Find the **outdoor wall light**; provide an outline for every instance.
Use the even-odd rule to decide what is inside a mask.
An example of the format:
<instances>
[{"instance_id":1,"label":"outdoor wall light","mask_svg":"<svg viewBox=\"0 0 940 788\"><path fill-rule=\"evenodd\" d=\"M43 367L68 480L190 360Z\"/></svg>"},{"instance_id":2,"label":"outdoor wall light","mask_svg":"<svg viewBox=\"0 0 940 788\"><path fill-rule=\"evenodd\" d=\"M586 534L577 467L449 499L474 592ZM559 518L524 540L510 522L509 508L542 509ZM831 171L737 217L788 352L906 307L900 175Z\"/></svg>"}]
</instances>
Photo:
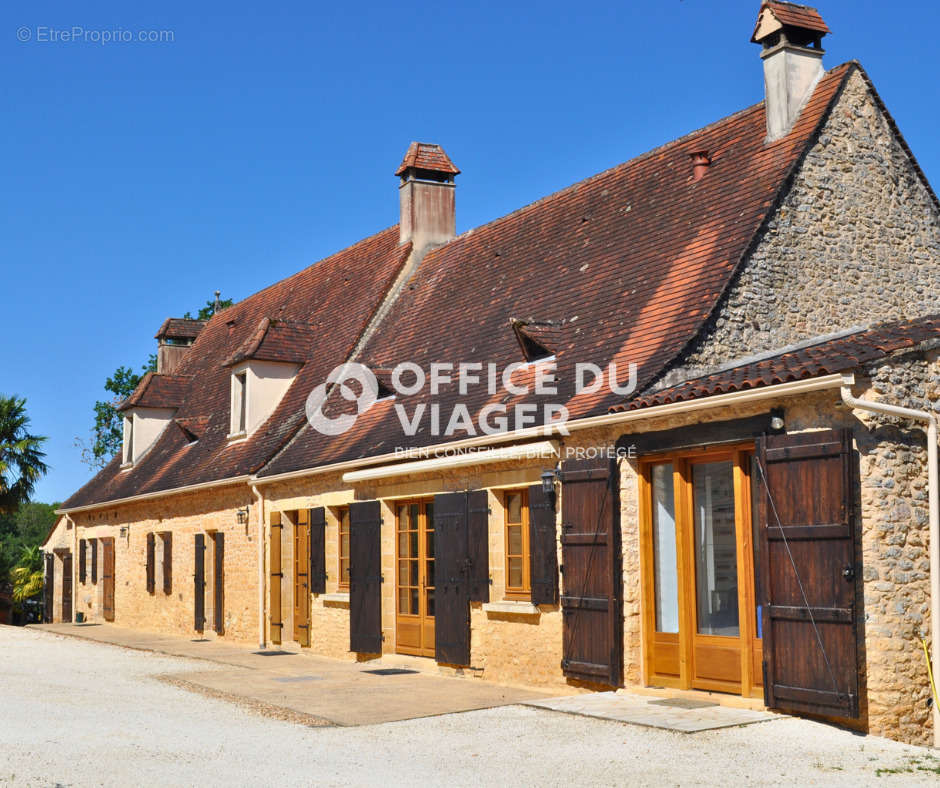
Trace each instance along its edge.
<instances>
[{"instance_id":1,"label":"outdoor wall light","mask_svg":"<svg viewBox=\"0 0 940 788\"><path fill-rule=\"evenodd\" d=\"M543 494L550 495L554 493L555 472L553 469L549 469L542 472L540 476Z\"/></svg>"},{"instance_id":2,"label":"outdoor wall light","mask_svg":"<svg viewBox=\"0 0 940 788\"><path fill-rule=\"evenodd\" d=\"M247 507L243 509L236 510L236 515L238 524L247 525L249 516L249 511Z\"/></svg>"},{"instance_id":3,"label":"outdoor wall light","mask_svg":"<svg viewBox=\"0 0 940 788\"><path fill-rule=\"evenodd\" d=\"M785 429L784 410L780 408L776 408L771 411L770 427L773 432L778 433L783 432Z\"/></svg>"}]
</instances>

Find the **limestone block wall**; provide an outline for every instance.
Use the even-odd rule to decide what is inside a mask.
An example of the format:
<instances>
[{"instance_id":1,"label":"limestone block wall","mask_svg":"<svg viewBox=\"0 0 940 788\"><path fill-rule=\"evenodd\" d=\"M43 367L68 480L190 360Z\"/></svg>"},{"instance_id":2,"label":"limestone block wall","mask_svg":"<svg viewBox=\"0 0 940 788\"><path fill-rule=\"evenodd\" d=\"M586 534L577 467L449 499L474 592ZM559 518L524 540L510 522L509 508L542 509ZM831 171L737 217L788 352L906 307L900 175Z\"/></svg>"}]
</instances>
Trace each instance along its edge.
<instances>
[{"instance_id":1,"label":"limestone block wall","mask_svg":"<svg viewBox=\"0 0 940 788\"><path fill-rule=\"evenodd\" d=\"M75 514L80 539L113 538L115 547L115 625L190 637L194 635L195 586L193 578L195 566L195 535L216 532L224 533L225 544L223 574L224 612L224 636L236 641L256 642L258 625L257 584L257 534L252 520L247 527L237 522L236 511L249 503L249 490L243 486L168 497L88 514ZM103 553L99 544L97 584L91 584L90 559L87 565L86 582L75 586L76 609L84 612L90 621L103 621ZM172 587L170 595L163 592L162 543L159 535L156 540L155 592L148 594L146 580L146 555L147 533L172 532ZM213 625L213 540L206 535L206 633L211 633Z\"/></svg>"},{"instance_id":2,"label":"limestone block wall","mask_svg":"<svg viewBox=\"0 0 940 788\"><path fill-rule=\"evenodd\" d=\"M757 246L707 326L672 373L662 383L741 357L770 350L807 338L878 321L916 317L936 312L940 293L940 220L936 205L895 136L862 75L854 73L776 213L771 218Z\"/></svg>"}]
</instances>

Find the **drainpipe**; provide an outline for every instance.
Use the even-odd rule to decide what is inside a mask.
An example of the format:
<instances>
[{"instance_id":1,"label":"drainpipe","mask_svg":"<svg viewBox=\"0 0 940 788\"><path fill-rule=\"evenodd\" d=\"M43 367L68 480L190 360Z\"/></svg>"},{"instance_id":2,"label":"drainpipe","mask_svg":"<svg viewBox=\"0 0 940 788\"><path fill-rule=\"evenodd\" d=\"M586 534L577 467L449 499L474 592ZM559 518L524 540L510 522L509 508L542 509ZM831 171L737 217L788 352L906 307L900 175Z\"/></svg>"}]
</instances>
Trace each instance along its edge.
<instances>
[{"instance_id":1,"label":"drainpipe","mask_svg":"<svg viewBox=\"0 0 940 788\"><path fill-rule=\"evenodd\" d=\"M928 412L857 399L850 393L855 376L844 373L841 391L842 401L850 407L916 421L926 425L928 444L928 480L930 584L930 611L931 660L935 671L940 663L940 468L938 464L938 421L936 415ZM940 746L940 710L934 701L933 712L934 746Z\"/></svg>"},{"instance_id":2,"label":"drainpipe","mask_svg":"<svg viewBox=\"0 0 940 788\"><path fill-rule=\"evenodd\" d=\"M265 598L265 582L266 578L265 565L265 532L264 497L256 485L251 485L251 489L257 499L258 509L258 555L257 559L258 565L258 603L259 625L258 641L260 649L264 649L266 645Z\"/></svg>"}]
</instances>

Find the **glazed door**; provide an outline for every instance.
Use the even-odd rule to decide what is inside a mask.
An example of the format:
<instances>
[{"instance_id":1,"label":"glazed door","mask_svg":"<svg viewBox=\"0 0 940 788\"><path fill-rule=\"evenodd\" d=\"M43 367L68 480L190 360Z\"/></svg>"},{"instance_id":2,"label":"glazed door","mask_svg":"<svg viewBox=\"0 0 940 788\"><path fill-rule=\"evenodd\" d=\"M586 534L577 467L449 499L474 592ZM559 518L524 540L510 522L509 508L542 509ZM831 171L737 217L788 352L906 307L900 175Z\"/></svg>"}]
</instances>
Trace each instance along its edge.
<instances>
[{"instance_id":1,"label":"glazed door","mask_svg":"<svg viewBox=\"0 0 940 788\"><path fill-rule=\"evenodd\" d=\"M645 669L646 683L752 695L761 684L761 645L755 596L754 544L751 513L751 451L744 449L707 452L701 451L666 457L645 467L643 477L643 529Z\"/></svg>"},{"instance_id":2,"label":"glazed door","mask_svg":"<svg viewBox=\"0 0 940 788\"><path fill-rule=\"evenodd\" d=\"M294 599L293 614L293 638L302 646L310 646L309 632L310 606L309 574L310 560L309 539L310 531L308 510L301 510L296 513L297 521L294 527L294 565L293 570L294 586L293 595Z\"/></svg>"},{"instance_id":3,"label":"glazed door","mask_svg":"<svg viewBox=\"0 0 940 788\"><path fill-rule=\"evenodd\" d=\"M396 509L396 649L400 653L434 657L435 652L434 556L433 501L416 501L400 503Z\"/></svg>"}]
</instances>

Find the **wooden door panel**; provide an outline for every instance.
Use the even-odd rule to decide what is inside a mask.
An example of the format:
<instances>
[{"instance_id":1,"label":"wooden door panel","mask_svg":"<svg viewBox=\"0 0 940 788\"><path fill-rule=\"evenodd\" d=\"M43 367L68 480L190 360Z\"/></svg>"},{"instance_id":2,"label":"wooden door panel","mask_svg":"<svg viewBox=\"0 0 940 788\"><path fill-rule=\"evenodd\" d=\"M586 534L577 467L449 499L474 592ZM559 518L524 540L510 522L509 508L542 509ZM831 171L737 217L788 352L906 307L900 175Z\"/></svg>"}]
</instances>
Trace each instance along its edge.
<instances>
[{"instance_id":1,"label":"wooden door panel","mask_svg":"<svg viewBox=\"0 0 940 788\"><path fill-rule=\"evenodd\" d=\"M297 522L294 526L293 563L293 639L304 647L308 647L310 643L309 633L310 603L309 573L310 569L310 528L307 510L296 511Z\"/></svg>"},{"instance_id":2,"label":"wooden door panel","mask_svg":"<svg viewBox=\"0 0 940 788\"><path fill-rule=\"evenodd\" d=\"M70 551L63 555L62 603L61 617L63 622L72 622L72 590L73 583L72 568L72 555Z\"/></svg>"},{"instance_id":3,"label":"wooden door panel","mask_svg":"<svg viewBox=\"0 0 940 788\"><path fill-rule=\"evenodd\" d=\"M562 666L565 676L618 687L622 680L622 618L621 571L622 557L620 552L618 478L616 463L605 460L573 460L562 463L562 555L564 588L561 598L563 617L563 653Z\"/></svg>"},{"instance_id":4,"label":"wooden door panel","mask_svg":"<svg viewBox=\"0 0 940 788\"><path fill-rule=\"evenodd\" d=\"M282 640L282 630L283 626L281 603L282 559L281 553L282 523L281 512L272 512L270 516L269 557L269 603L270 639L273 644L280 644Z\"/></svg>"},{"instance_id":5,"label":"wooden door panel","mask_svg":"<svg viewBox=\"0 0 940 788\"><path fill-rule=\"evenodd\" d=\"M52 623L54 615L54 566L55 556L51 553L46 553L44 557L45 561L44 584L43 594L44 612L44 623Z\"/></svg>"},{"instance_id":6,"label":"wooden door panel","mask_svg":"<svg viewBox=\"0 0 940 788\"><path fill-rule=\"evenodd\" d=\"M353 502L350 506L350 651L362 653L382 653L381 599L381 585L383 581L381 570L381 508L380 501Z\"/></svg>"},{"instance_id":7,"label":"wooden door panel","mask_svg":"<svg viewBox=\"0 0 940 788\"><path fill-rule=\"evenodd\" d=\"M759 443L758 464L762 484L759 503L765 701L769 707L854 718L858 717L858 668L855 560L856 551L855 472L851 430L828 431L764 437Z\"/></svg>"},{"instance_id":8,"label":"wooden door panel","mask_svg":"<svg viewBox=\"0 0 940 788\"><path fill-rule=\"evenodd\" d=\"M220 635L224 634L224 555L225 535L221 531L214 534L214 581L213 585L214 591L214 631Z\"/></svg>"},{"instance_id":9,"label":"wooden door panel","mask_svg":"<svg viewBox=\"0 0 940 788\"><path fill-rule=\"evenodd\" d=\"M456 665L468 665L470 661L469 583L468 514L468 493L451 493L434 496L435 563L435 657L438 662Z\"/></svg>"},{"instance_id":10,"label":"wooden door panel","mask_svg":"<svg viewBox=\"0 0 940 788\"><path fill-rule=\"evenodd\" d=\"M194 538L194 583L193 587L194 595L194 631L201 632L205 629L205 534L196 534Z\"/></svg>"},{"instance_id":11,"label":"wooden door panel","mask_svg":"<svg viewBox=\"0 0 940 788\"><path fill-rule=\"evenodd\" d=\"M103 616L106 621L115 621L115 547L113 538L105 538L101 540L102 552L102 578Z\"/></svg>"}]
</instances>

